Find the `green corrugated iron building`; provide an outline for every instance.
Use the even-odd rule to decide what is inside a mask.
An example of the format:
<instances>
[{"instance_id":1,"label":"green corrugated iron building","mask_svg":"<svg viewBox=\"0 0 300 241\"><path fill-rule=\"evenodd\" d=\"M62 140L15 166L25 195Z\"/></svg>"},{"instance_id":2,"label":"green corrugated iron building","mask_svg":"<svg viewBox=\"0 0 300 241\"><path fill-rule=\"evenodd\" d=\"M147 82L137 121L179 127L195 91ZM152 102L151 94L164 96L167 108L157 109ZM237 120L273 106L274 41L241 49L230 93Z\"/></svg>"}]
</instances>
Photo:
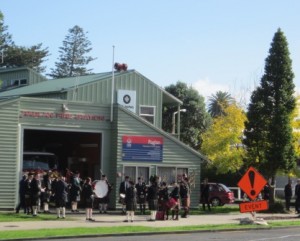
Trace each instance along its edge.
<instances>
[{"instance_id":1,"label":"green corrugated iron building","mask_svg":"<svg viewBox=\"0 0 300 241\"><path fill-rule=\"evenodd\" d=\"M23 171L23 154L29 151L53 153L58 157L60 169L64 170L79 171L82 177L90 176L94 179L99 179L101 173L106 173L110 182L115 185L111 195L110 207L115 209L118 205L118 188L125 175L129 175L135 182L138 176L143 176L147 183L151 175L156 174L164 181L169 183L176 180L178 175L185 173L194 177L194 183L192 187L191 204L192 208L198 206L199 198L201 161L206 160L204 156L185 145L172 135L161 130L163 104L177 106L179 111L182 102L151 81L135 70L102 73L83 76L49 80L28 68L0 69L0 81L2 81L2 91L0 91L0 210L13 210L18 202L18 184ZM180 115L177 115L177 123L180 123Z\"/></svg>"}]
</instances>

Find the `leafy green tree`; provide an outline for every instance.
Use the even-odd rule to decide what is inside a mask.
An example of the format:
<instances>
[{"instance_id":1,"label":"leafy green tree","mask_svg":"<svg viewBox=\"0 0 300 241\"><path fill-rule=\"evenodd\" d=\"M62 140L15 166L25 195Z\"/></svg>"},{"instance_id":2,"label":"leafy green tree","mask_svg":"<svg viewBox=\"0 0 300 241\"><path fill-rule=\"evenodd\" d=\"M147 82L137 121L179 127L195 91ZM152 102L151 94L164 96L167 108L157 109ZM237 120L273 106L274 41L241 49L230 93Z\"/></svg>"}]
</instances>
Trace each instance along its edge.
<instances>
[{"instance_id":1,"label":"leafy green tree","mask_svg":"<svg viewBox=\"0 0 300 241\"><path fill-rule=\"evenodd\" d=\"M211 161L211 165L216 169L218 173L234 173L240 169L243 165L244 158L245 154L245 150L242 144L242 135L244 127L244 123L246 119L246 115L242 109L234 103L228 106L222 110L223 114L213 119L213 123L203 136L203 142L201 150L203 154L207 155Z\"/></svg>"},{"instance_id":2,"label":"leafy green tree","mask_svg":"<svg viewBox=\"0 0 300 241\"><path fill-rule=\"evenodd\" d=\"M266 59L264 74L261 79L260 85L252 94L250 103L248 107L247 120L245 123L244 138L244 143L247 148L247 164L255 166L264 174L266 178L271 180L271 184L274 184L275 176L278 170L283 170L287 172L293 168L295 164L295 152L293 144L293 139L291 123L295 106L294 87L293 79L294 75L292 69L292 62L289 55L288 44L284 34L279 28L274 37L269 51L269 55Z\"/></svg>"},{"instance_id":3,"label":"leafy green tree","mask_svg":"<svg viewBox=\"0 0 300 241\"><path fill-rule=\"evenodd\" d=\"M181 113L180 120L181 118L180 131L180 139L186 144L197 150L200 148L202 141L201 137L211 123L211 118L207 111L206 111L204 99L201 95L199 95L198 91L191 87L188 87L186 83L178 81L175 86L173 83L169 86L165 87L165 90L179 99L184 103L180 108L188 110L184 113ZM171 132L172 128L172 114L177 111L178 111L177 106L171 106L165 105L163 108L163 117L162 128L167 132Z\"/></svg>"},{"instance_id":4,"label":"leafy green tree","mask_svg":"<svg viewBox=\"0 0 300 241\"><path fill-rule=\"evenodd\" d=\"M224 115L224 111L229 105L233 103L233 99L229 93L220 91L217 91L216 94L211 96L208 100L209 102L208 107L208 111L211 115L213 117L217 117L223 115Z\"/></svg>"},{"instance_id":5,"label":"leafy green tree","mask_svg":"<svg viewBox=\"0 0 300 241\"><path fill-rule=\"evenodd\" d=\"M92 50L91 46L91 42L87 39L86 34L82 28L76 25L73 28L69 29L68 35L66 36L62 46L59 51L60 55L59 58L59 62L55 62L55 69L51 69L52 72L48 75L54 78L59 78L75 76L79 76L91 73L91 69L87 69L87 65L95 59L90 56L86 55Z\"/></svg>"}]
</instances>

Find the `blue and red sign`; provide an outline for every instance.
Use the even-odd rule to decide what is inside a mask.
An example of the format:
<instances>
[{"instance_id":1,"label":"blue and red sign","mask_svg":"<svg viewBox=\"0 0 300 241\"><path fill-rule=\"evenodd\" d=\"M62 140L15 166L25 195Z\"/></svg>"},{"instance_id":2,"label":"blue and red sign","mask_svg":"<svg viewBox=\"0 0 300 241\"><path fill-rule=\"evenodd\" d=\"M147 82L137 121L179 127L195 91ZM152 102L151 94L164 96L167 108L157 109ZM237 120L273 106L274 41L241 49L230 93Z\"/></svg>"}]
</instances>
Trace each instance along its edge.
<instances>
[{"instance_id":1,"label":"blue and red sign","mask_svg":"<svg viewBox=\"0 0 300 241\"><path fill-rule=\"evenodd\" d=\"M163 139L162 137L150 136L123 136L122 139L122 160L125 161L143 161L162 162L163 156Z\"/></svg>"}]
</instances>

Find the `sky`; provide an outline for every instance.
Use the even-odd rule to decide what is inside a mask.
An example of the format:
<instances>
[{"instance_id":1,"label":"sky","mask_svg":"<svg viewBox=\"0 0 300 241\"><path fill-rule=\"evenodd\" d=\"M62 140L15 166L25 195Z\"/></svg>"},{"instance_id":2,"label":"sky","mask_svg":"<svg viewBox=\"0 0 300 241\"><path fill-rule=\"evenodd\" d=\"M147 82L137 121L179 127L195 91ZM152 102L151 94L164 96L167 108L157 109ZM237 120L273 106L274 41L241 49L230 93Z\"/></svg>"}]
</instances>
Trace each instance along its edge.
<instances>
[{"instance_id":1,"label":"sky","mask_svg":"<svg viewBox=\"0 0 300 241\"><path fill-rule=\"evenodd\" d=\"M252 91L259 83L264 71L265 61L274 35L279 27L283 31L289 44L290 56L293 62L294 80L296 91L300 93L300 1L296 0L208 0L114 0L88 0L84 1L74 0L28 0L24 1L10 0L0 0L0 9L4 16L4 22L17 45L26 46L42 43L44 47L48 47L51 54L45 63L48 74L58 59L59 49L70 28L77 25L83 28L92 44L92 50L89 54L97 59L88 65L96 73L111 71L112 67L113 46L115 46L115 62L126 63L129 69L135 69L155 83L162 87L182 81L198 90L205 99L218 91L227 91L243 105L247 104Z\"/></svg>"}]
</instances>

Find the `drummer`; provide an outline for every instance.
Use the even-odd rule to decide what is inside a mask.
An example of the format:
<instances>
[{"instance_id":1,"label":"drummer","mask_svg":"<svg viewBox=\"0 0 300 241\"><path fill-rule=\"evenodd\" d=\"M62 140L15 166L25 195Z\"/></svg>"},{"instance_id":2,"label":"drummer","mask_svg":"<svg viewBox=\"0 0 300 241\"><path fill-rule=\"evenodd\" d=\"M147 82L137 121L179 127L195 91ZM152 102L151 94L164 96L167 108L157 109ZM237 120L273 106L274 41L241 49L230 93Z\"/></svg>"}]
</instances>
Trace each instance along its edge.
<instances>
[{"instance_id":1,"label":"drummer","mask_svg":"<svg viewBox=\"0 0 300 241\"><path fill-rule=\"evenodd\" d=\"M126 197L126 189L129 188L129 180L130 180L129 176L125 176L125 180L124 181L120 183L119 192L120 197L119 202L122 206L122 214L125 214L126 212L125 195Z\"/></svg>"},{"instance_id":2,"label":"drummer","mask_svg":"<svg viewBox=\"0 0 300 241\"><path fill-rule=\"evenodd\" d=\"M107 178L106 175L103 174L101 177L101 181L105 183L106 185L107 190L106 191L105 189L106 193L103 197L99 198L99 213L102 214L100 213L105 213L105 214L107 213L107 209L109 202L109 196L112 189L112 185L109 183Z\"/></svg>"}]
</instances>

